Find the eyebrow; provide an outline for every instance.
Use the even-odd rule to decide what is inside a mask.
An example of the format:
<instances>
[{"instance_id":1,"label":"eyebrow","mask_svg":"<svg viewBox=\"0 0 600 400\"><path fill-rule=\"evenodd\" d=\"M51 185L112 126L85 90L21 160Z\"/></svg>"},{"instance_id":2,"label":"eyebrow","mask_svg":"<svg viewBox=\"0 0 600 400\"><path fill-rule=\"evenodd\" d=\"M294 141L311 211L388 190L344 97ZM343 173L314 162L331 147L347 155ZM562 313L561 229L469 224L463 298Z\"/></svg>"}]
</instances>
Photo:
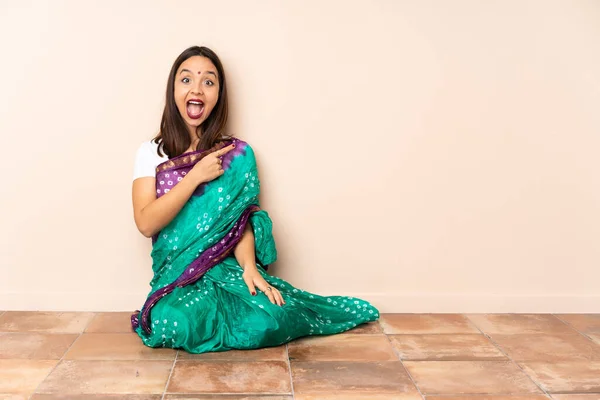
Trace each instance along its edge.
<instances>
[{"instance_id":1,"label":"eyebrow","mask_svg":"<svg viewBox=\"0 0 600 400\"><path fill-rule=\"evenodd\" d=\"M186 69L182 69L180 73L180 74L186 72L190 73L191 74L192 72L190 70ZM217 77L216 73L212 71L206 71L207 74L211 74L216 77ZM198 74L201 74L201 71L199 71Z\"/></svg>"}]
</instances>

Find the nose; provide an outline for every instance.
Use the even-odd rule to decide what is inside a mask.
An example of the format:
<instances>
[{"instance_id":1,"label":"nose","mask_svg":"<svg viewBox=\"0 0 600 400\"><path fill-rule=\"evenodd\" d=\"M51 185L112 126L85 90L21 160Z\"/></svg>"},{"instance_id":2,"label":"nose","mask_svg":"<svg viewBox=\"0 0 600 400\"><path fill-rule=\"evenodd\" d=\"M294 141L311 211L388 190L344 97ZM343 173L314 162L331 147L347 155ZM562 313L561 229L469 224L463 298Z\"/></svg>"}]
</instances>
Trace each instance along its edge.
<instances>
[{"instance_id":1,"label":"nose","mask_svg":"<svg viewBox=\"0 0 600 400\"><path fill-rule=\"evenodd\" d=\"M193 89L193 93L200 94L200 95L203 94L202 83L202 81L201 80L197 80L192 89Z\"/></svg>"}]
</instances>

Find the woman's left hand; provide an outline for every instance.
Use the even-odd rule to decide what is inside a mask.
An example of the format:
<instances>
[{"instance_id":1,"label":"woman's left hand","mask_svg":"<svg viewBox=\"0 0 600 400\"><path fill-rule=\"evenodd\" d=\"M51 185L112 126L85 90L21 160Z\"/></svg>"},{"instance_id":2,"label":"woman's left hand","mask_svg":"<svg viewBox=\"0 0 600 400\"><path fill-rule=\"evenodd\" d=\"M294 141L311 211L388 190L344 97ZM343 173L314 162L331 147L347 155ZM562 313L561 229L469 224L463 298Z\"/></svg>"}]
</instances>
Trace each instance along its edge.
<instances>
[{"instance_id":1,"label":"woman's left hand","mask_svg":"<svg viewBox=\"0 0 600 400\"><path fill-rule=\"evenodd\" d=\"M242 276L250 291L253 296L256 295L255 287L257 288L267 295L270 301L274 304L281 306L285 303L281 294L278 289L275 288L268 284L259 272L256 267L246 267L243 272Z\"/></svg>"}]
</instances>

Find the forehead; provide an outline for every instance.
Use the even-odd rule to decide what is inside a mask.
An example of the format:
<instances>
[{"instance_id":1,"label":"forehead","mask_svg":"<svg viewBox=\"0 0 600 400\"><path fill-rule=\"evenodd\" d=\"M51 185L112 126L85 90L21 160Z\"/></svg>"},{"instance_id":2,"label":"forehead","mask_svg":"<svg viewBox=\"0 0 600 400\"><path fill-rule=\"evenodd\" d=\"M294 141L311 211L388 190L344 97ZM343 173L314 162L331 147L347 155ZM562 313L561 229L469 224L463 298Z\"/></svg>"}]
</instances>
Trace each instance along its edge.
<instances>
[{"instance_id":1,"label":"forehead","mask_svg":"<svg viewBox=\"0 0 600 400\"><path fill-rule=\"evenodd\" d=\"M199 72L213 71L218 74L218 72L211 60L205 57L199 56L193 56L184 61L180 66L177 72L178 74L184 69L192 71L192 73L196 74Z\"/></svg>"}]
</instances>

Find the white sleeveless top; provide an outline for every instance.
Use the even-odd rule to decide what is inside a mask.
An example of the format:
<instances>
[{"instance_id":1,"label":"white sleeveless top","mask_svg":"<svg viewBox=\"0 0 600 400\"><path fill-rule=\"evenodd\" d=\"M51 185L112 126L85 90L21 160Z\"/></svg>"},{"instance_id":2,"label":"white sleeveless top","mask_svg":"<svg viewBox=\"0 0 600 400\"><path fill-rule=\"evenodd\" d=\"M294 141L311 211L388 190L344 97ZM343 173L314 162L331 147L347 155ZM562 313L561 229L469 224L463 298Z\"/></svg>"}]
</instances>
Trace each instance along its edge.
<instances>
[{"instance_id":1,"label":"white sleeveless top","mask_svg":"<svg viewBox=\"0 0 600 400\"><path fill-rule=\"evenodd\" d=\"M134 168L133 180L143 177L156 177L156 167L163 162L169 159L165 154L162 158L157 154L158 145L152 141L148 141L141 144L137 151Z\"/></svg>"}]
</instances>

